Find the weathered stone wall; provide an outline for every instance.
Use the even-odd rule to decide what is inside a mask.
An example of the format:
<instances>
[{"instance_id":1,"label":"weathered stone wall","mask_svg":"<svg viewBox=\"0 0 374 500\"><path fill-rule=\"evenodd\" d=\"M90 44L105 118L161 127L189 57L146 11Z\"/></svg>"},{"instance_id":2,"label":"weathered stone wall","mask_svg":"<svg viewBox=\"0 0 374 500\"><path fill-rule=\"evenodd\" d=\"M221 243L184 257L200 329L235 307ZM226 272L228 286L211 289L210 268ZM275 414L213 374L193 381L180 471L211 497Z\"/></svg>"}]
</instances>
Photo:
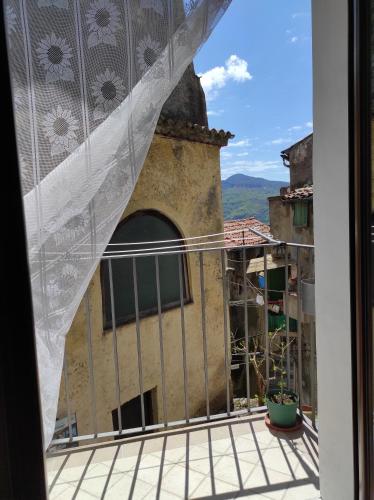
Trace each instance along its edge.
<instances>
[{"instance_id":1,"label":"weathered stone wall","mask_svg":"<svg viewBox=\"0 0 374 500\"><path fill-rule=\"evenodd\" d=\"M195 74L192 62L187 68L182 78L164 105L160 116L165 119L170 119L183 121L204 126L208 126L207 112L204 92L200 82L200 78Z\"/></svg>"},{"instance_id":2,"label":"weathered stone wall","mask_svg":"<svg viewBox=\"0 0 374 500\"><path fill-rule=\"evenodd\" d=\"M274 238L289 242L304 244L314 244L314 236L313 201L308 202L308 227L295 227L293 223L293 217L294 203L283 201L281 196L277 196L269 198L269 215L271 232ZM312 335L314 335L313 317L305 315L301 312L300 320L301 324L302 340L303 401L304 404L311 404L311 388L313 372L311 358ZM314 277L314 251L311 249L299 249L300 263L299 271L302 279ZM296 264L297 260L297 252L296 248L289 248L289 255L290 259L293 263L291 267L291 274L293 278L297 276ZM289 299L289 316L297 320L297 297L291 295ZM297 365L297 338L291 347ZM298 171L299 167L298 165L294 167L294 171ZM314 362L314 374L316 369Z\"/></svg>"},{"instance_id":3,"label":"weathered stone wall","mask_svg":"<svg viewBox=\"0 0 374 500\"><path fill-rule=\"evenodd\" d=\"M313 205L311 201L308 202L308 227L295 227L293 221L294 203L285 201L283 201L281 196L277 196L269 198L269 216L271 231L274 238L284 241L305 244L313 244ZM291 252L293 256L296 252L292 250Z\"/></svg>"},{"instance_id":4,"label":"weathered stone wall","mask_svg":"<svg viewBox=\"0 0 374 500\"><path fill-rule=\"evenodd\" d=\"M269 214L271 231L274 238L283 241L311 245L314 245L314 234L313 229L314 225L313 212L313 201L308 202L308 227L295 227L293 223L293 203L289 202L283 201L281 196L269 198ZM299 249L301 278L310 278L314 276L314 253L312 249ZM296 248L289 248L289 256L296 264L297 252Z\"/></svg>"},{"instance_id":5,"label":"weathered stone wall","mask_svg":"<svg viewBox=\"0 0 374 500\"><path fill-rule=\"evenodd\" d=\"M176 225L184 236L223 232L219 154L219 147L190 141L155 135L153 142L131 200L122 217L127 216L139 210L156 210L165 215ZM93 358L97 407L96 414L99 432L113 431L111 411L117 407L112 341L112 332L103 330L103 320L100 269L97 270L89 286L91 301ZM207 328L209 392L213 412L225 406L223 303L220 252L205 255L206 322ZM190 416L205 414L205 403L201 316L199 265L197 254L191 253L187 257L192 302L185 307ZM91 405L88 380L88 365L85 310L82 302L69 332L66 345L70 392L70 411L76 415L79 434L91 433L93 429L90 414ZM163 312L164 349L168 420L184 419L184 393L182 359L180 308ZM154 422L161 421L163 417L161 394L158 317L152 316L140 320L144 392L153 389ZM121 397L121 404L139 395L135 322L117 328ZM66 415L64 385L62 381L58 414L59 418Z\"/></svg>"},{"instance_id":6,"label":"weathered stone wall","mask_svg":"<svg viewBox=\"0 0 374 500\"><path fill-rule=\"evenodd\" d=\"M290 188L293 189L313 184L312 154L313 152L313 136L312 134L287 150L289 155L290 171Z\"/></svg>"}]
</instances>

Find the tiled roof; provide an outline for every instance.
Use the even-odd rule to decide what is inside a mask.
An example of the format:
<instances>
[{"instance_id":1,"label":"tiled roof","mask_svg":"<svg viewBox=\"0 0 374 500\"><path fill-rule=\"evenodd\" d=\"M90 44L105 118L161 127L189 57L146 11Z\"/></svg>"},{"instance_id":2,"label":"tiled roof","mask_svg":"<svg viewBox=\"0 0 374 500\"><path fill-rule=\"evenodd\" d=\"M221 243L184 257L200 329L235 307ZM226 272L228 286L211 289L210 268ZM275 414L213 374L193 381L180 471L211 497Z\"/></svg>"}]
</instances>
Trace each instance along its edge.
<instances>
[{"instance_id":1,"label":"tiled roof","mask_svg":"<svg viewBox=\"0 0 374 500\"><path fill-rule=\"evenodd\" d=\"M183 121L176 121L162 117L161 116L157 124L155 132L158 134L199 142L220 146L227 146L229 139L235 137L232 133L223 130L209 129L208 127Z\"/></svg>"},{"instance_id":2,"label":"tiled roof","mask_svg":"<svg viewBox=\"0 0 374 500\"><path fill-rule=\"evenodd\" d=\"M307 186L290 191L283 195L282 199L288 201L305 199L312 198L313 196L313 185L309 186Z\"/></svg>"},{"instance_id":3,"label":"tiled roof","mask_svg":"<svg viewBox=\"0 0 374 500\"><path fill-rule=\"evenodd\" d=\"M253 245L265 243L267 240L245 229L252 228L268 236L271 236L269 226L259 221L253 217L250 218L226 221L224 222L225 240L225 245L228 247L232 246ZM244 232L236 232L241 229Z\"/></svg>"}]
</instances>

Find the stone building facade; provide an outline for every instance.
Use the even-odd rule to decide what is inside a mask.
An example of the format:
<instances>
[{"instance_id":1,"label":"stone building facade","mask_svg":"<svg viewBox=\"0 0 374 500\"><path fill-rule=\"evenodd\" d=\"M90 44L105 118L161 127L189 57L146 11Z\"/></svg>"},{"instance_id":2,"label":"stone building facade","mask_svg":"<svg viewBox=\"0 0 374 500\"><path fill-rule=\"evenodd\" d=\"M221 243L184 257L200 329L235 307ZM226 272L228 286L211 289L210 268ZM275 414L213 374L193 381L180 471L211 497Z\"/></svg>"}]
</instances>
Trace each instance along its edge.
<instances>
[{"instance_id":1,"label":"stone building facade","mask_svg":"<svg viewBox=\"0 0 374 500\"><path fill-rule=\"evenodd\" d=\"M223 214L221 202L220 148L232 137L230 133L208 129L204 93L191 65L164 107L144 165L131 199L122 216L124 222L139 214L150 213L168 220L182 238L223 232ZM101 432L112 432L118 424L116 417L118 402L115 367L113 359L113 330L105 327L103 304L104 298L103 263L96 271L88 288L89 304L82 302L67 337L66 346L69 410L74 417L79 436L94 432L92 414L92 386L90 386L87 342L88 312L90 317L97 429ZM222 275L220 252L206 252L204 258L206 328L210 413L218 411L225 406L226 398L224 343ZM190 417L206 415L206 405L204 383L204 368L199 257L197 253L188 253L185 258L188 293L184 307L187 371L187 395ZM183 362L180 303L162 312L167 421L177 421L185 418ZM163 411L158 313L154 311L140 318L140 337L142 360L142 377L143 391L147 396L147 423L156 424L163 421ZM116 326L121 406L132 403L139 406L140 387L139 382L136 323L133 319ZM65 392L66 388L64 378L61 384L58 417L62 422L67 414ZM132 416L129 422L123 421L122 426L141 426L141 422ZM141 291L142 282L137 284Z\"/></svg>"},{"instance_id":2,"label":"stone building facade","mask_svg":"<svg viewBox=\"0 0 374 500\"><path fill-rule=\"evenodd\" d=\"M230 220L224 222L225 234L225 242L227 249L227 276L229 303L229 310L232 358L232 371L231 375L235 407L247 394L246 386L247 382L245 365L243 355L237 353L235 347L243 344L245 337L245 318L247 317L248 338L255 336L264 331L264 307L256 301L259 292L258 288L257 277L251 276L248 270L250 263L254 260L263 258L264 248L260 246L268 241L249 230L253 229L267 236L270 236L270 229L268 225L254 218L254 217L244 219ZM249 366L249 374L250 396L254 397L257 392L255 375L252 366ZM237 248L230 247L237 246Z\"/></svg>"},{"instance_id":3,"label":"stone building facade","mask_svg":"<svg viewBox=\"0 0 374 500\"><path fill-rule=\"evenodd\" d=\"M281 152L281 156L285 165L290 168L290 190L312 185L313 183L312 161L313 141L313 134L310 134L287 149Z\"/></svg>"},{"instance_id":4,"label":"stone building facade","mask_svg":"<svg viewBox=\"0 0 374 500\"><path fill-rule=\"evenodd\" d=\"M290 169L290 187L281 189L280 196L269 197L269 210L270 230L274 238L284 241L309 245L314 245L313 220L313 174L312 161L313 135L311 134L281 153L284 164ZM290 268L289 273L289 289L294 292L289 295L289 313L293 321L297 319L298 304L296 292L296 286L297 272L299 272L301 280L314 280L314 249L302 249L290 248L289 255ZM301 307L301 326L303 362L303 389L304 403L310 404L314 396L311 392L312 388L311 379L316 373L314 354L315 335L314 330L314 316L304 314ZM299 265L297 270L297 252L299 252ZM293 376L297 377L297 370L294 370ZM292 347L296 351L296 341ZM298 358L296 352L294 358ZM279 256L282 260L284 255Z\"/></svg>"}]
</instances>

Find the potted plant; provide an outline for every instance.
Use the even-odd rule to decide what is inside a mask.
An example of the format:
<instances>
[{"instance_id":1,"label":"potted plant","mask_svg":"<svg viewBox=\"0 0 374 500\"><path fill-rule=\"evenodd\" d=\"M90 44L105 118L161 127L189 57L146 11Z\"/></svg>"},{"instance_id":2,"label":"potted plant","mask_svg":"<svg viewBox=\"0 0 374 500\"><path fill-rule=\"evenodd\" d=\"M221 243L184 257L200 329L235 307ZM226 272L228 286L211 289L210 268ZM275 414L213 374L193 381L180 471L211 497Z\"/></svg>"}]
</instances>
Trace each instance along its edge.
<instances>
[{"instance_id":1,"label":"potted plant","mask_svg":"<svg viewBox=\"0 0 374 500\"><path fill-rule=\"evenodd\" d=\"M232 353L235 354L247 355L249 363L253 367L256 379L258 406L262 406L266 403L268 410L268 419L273 427L290 428L294 427L297 423L297 411L299 400L298 394L287 388L287 371L285 370L287 351L293 340L291 340L288 344L280 339L284 335L285 325L269 333L269 340L268 344L269 352L269 360L272 365L272 370L275 375L268 380L265 375L266 353L266 348L264 345L265 334L261 333L255 336L249 337L250 345L247 352L245 344L242 340L236 341L232 334ZM270 381L276 381L276 387L270 387Z\"/></svg>"},{"instance_id":2,"label":"potted plant","mask_svg":"<svg viewBox=\"0 0 374 500\"><path fill-rule=\"evenodd\" d=\"M271 355L270 355L273 367L274 377L276 381L279 374L279 380L276 388L269 388L266 395L266 400L269 418L271 425L283 428L290 428L295 426L297 422L297 410L299 402L298 394L286 387L287 385L286 381L287 373L285 369L285 361L287 350L292 341L288 344L282 341L278 343L270 341L272 348ZM276 350L273 349L276 345Z\"/></svg>"}]
</instances>

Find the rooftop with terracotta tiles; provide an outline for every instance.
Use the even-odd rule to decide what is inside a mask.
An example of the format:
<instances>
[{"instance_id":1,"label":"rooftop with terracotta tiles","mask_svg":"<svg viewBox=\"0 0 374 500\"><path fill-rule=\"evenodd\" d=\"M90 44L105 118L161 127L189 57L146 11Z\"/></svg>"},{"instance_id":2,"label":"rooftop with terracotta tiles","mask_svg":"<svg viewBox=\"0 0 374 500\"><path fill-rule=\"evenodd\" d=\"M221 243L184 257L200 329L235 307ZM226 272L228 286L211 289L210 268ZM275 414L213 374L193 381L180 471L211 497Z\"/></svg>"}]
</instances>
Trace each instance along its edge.
<instances>
[{"instance_id":1,"label":"rooftop with terracotta tiles","mask_svg":"<svg viewBox=\"0 0 374 500\"><path fill-rule=\"evenodd\" d=\"M283 200L288 201L299 200L311 198L313 197L313 185L309 185L311 186L307 186L290 191L286 192L282 197Z\"/></svg>"},{"instance_id":2,"label":"rooftop with terracotta tiles","mask_svg":"<svg viewBox=\"0 0 374 500\"><path fill-rule=\"evenodd\" d=\"M265 244L267 240L253 233L248 229L253 229L262 233L268 236L271 236L270 231L270 226L252 217L248 218L236 220L229 220L224 222L225 240L225 244L227 247L234 246Z\"/></svg>"}]
</instances>

